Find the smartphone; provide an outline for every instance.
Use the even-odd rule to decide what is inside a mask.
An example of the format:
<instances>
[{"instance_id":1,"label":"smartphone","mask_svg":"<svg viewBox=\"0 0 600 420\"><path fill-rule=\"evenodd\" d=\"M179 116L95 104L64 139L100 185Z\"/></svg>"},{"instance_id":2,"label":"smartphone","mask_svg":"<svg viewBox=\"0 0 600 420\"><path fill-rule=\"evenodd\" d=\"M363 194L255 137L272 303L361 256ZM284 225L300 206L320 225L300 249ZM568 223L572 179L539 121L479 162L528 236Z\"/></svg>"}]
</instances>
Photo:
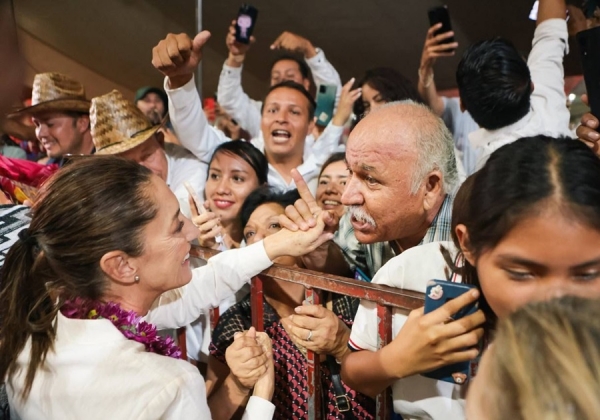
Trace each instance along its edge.
<instances>
[{"instance_id":1,"label":"smartphone","mask_svg":"<svg viewBox=\"0 0 600 420\"><path fill-rule=\"evenodd\" d=\"M235 37L237 42L245 44L249 44L250 40L256 21L258 13L257 9L251 5L247 4L244 4L240 7L236 21L235 30L236 30Z\"/></svg>"},{"instance_id":2,"label":"smartphone","mask_svg":"<svg viewBox=\"0 0 600 420\"><path fill-rule=\"evenodd\" d=\"M355 271L354 279L361 281L369 282L369 284L372 280L364 271L357 267L356 266Z\"/></svg>"},{"instance_id":3,"label":"smartphone","mask_svg":"<svg viewBox=\"0 0 600 420\"><path fill-rule=\"evenodd\" d=\"M206 207L205 209L204 204L195 191L189 182L184 182L184 186L193 200L199 214L203 214L207 212ZM216 235L215 240L219 245L219 250L222 251L227 250L228 248L223 239L222 235Z\"/></svg>"},{"instance_id":4,"label":"smartphone","mask_svg":"<svg viewBox=\"0 0 600 420\"><path fill-rule=\"evenodd\" d=\"M581 31L576 36L579 46L584 76L588 97L588 103L592 113L596 118L600 119L600 27L597 27Z\"/></svg>"},{"instance_id":5,"label":"smartphone","mask_svg":"<svg viewBox=\"0 0 600 420\"><path fill-rule=\"evenodd\" d=\"M444 280L432 280L427 283L426 291L424 312L427 314L439 308L449 301L458 297L476 287L477 286L452 282ZM422 374L423 376L456 384L465 384L471 376L471 361L466 361L442 367ZM458 311L452 318L456 320L476 312L479 307L477 300Z\"/></svg>"},{"instance_id":6,"label":"smartphone","mask_svg":"<svg viewBox=\"0 0 600 420\"><path fill-rule=\"evenodd\" d=\"M333 85L320 85L317 93L315 115L317 119L316 124L323 127L327 126L333 117L337 90L337 86Z\"/></svg>"},{"instance_id":7,"label":"smartphone","mask_svg":"<svg viewBox=\"0 0 600 420\"><path fill-rule=\"evenodd\" d=\"M452 29L448 8L446 5L445 5L429 9L428 14L430 25L430 27L440 23L442 24L441 28L437 30L434 34L436 36L453 30ZM454 36L446 39L441 42L443 44L451 43L455 42ZM443 52L451 52L455 50L452 48L446 50Z\"/></svg>"}]
</instances>

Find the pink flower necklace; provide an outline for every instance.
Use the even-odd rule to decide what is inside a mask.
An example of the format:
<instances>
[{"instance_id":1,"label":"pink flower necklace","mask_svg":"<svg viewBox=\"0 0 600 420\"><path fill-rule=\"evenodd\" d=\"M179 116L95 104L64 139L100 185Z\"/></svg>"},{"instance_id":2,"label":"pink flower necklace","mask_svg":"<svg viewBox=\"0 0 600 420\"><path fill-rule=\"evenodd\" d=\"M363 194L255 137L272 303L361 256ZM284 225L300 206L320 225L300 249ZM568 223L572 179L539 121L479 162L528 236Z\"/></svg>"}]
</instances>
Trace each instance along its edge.
<instances>
[{"instance_id":1,"label":"pink flower necklace","mask_svg":"<svg viewBox=\"0 0 600 420\"><path fill-rule=\"evenodd\" d=\"M90 300L78 297L74 299L66 301L61 308L61 312L65 317L73 319L107 319L128 339L144 344L146 351L175 358L181 358L182 353L171 337L164 338L158 335L154 325L141 320L141 318L133 311L125 311L116 303L112 302L104 303Z\"/></svg>"}]
</instances>

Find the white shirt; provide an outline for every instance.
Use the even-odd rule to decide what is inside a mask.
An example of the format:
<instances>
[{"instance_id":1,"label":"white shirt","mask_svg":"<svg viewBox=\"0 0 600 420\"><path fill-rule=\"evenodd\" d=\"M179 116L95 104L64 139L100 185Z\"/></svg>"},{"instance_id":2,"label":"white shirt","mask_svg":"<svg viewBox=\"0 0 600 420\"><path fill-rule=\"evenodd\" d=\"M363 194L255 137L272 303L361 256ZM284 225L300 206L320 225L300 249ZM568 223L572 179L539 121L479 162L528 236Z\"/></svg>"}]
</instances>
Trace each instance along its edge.
<instances>
[{"instance_id":1,"label":"white shirt","mask_svg":"<svg viewBox=\"0 0 600 420\"><path fill-rule=\"evenodd\" d=\"M465 420L464 400L460 398L461 386L418 375L414 375L395 382L392 387L394 411L401 414L405 420L419 419L448 420ZM385 285L424 293L428 281L434 279L446 280L450 275L449 269L440 251L440 245L444 246L454 259L458 251L453 243L449 242L434 242L411 248L390 260L377 271L372 283ZM354 320L348 346L355 350L378 351L378 322L375 302L362 300ZM407 316L394 309L392 319L392 336L396 337L406 321ZM459 276L456 280L460 282L462 280Z\"/></svg>"},{"instance_id":2,"label":"white shirt","mask_svg":"<svg viewBox=\"0 0 600 420\"><path fill-rule=\"evenodd\" d=\"M472 147L469 141L469 134L479 129L478 125L467 111L463 112L460 108L460 100L457 98L452 98L442 97L444 104L444 111L441 117L452 134L454 139L455 154L460 171L464 171L464 178L475 172L480 152L480 151Z\"/></svg>"},{"instance_id":3,"label":"white shirt","mask_svg":"<svg viewBox=\"0 0 600 420\"><path fill-rule=\"evenodd\" d=\"M201 161L183 147L170 143L165 143L165 151L168 167L166 183L179 201L182 213L187 217L191 217L191 213L188 200L188 192L184 185L187 180L194 189L199 197L203 197L205 184L208 174L208 163Z\"/></svg>"},{"instance_id":4,"label":"white shirt","mask_svg":"<svg viewBox=\"0 0 600 420\"><path fill-rule=\"evenodd\" d=\"M164 87L169 99L170 118L183 146L191 152L201 161L209 162L214 150L221 144L230 140L225 134L209 125L203 111L201 101L193 78L182 87L175 89L169 89L168 78L165 78ZM316 191L318 177L321 167L328 157L337 150L340 139L343 133L343 127L329 124L316 142L309 146L305 143L304 154L304 162L297 169L309 186L314 195ZM283 177L273 166L269 164L268 175L269 185L285 190L295 188L294 182L287 183ZM260 137L252 139L251 143L264 153L264 140Z\"/></svg>"},{"instance_id":5,"label":"white shirt","mask_svg":"<svg viewBox=\"0 0 600 420\"><path fill-rule=\"evenodd\" d=\"M127 339L107 320L70 320L59 314L57 318L57 336L53 350L48 352L44 368L37 370L29 398L23 404L18 396L24 385L25 368L8 381L7 390L12 416L25 420L64 419L126 419L130 420L173 419L199 420L211 418L207 402L204 382L196 367L187 362L147 352L142 344ZM157 300L145 319L160 328L176 328L192 321L203 311L216 305L245 284L250 278L271 265L261 242L242 249L229 251L211 258L206 266L193 270L192 282L181 288L166 292ZM252 397L246 409L244 419L259 419L272 418L275 406L266 400ZM16 361L22 368L28 364L31 345L30 339ZM236 265L227 257L233 254Z\"/></svg>"},{"instance_id":6,"label":"white shirt","mask_svg":"<svg viewBox=\"0 0 600 420\"><path fill-rule=\"evenodd\" d=\"M236 68L224 64L219 80L217 96L219 104L223 109L254 137L260 136L262 102L253 100L243 91L241 81L242 67ZM337 87L336 94L336 104L338 103L342 88L340 76L333 66L328 62L322 50L317 47L317 53L314 57L305 60L311 70L314 81L318 88L319 85L333 85Z\"/></svg>"},{"instance_id":7,"label":"white shirt","mask_svg":"<svg viewBox=\"0 0 600 420\"><path fill-rule=\"evenodd\" d=\"M567 25L565 19L548 19L538 25L535 31L530 54L527 61L534 87L531 97L531 110L525 117L513 124L496 130L487 130L482 128L468 135L473 148L482 148L477 165L478 170L483 166L493 151L520 138L538 135L545 135L555 137L565 136L572 137L572 132L569 128L570 113L566 106L567 100L564 90L564 80L563 57L568 50L568 38Z\"/></svg>"}]
</instances>

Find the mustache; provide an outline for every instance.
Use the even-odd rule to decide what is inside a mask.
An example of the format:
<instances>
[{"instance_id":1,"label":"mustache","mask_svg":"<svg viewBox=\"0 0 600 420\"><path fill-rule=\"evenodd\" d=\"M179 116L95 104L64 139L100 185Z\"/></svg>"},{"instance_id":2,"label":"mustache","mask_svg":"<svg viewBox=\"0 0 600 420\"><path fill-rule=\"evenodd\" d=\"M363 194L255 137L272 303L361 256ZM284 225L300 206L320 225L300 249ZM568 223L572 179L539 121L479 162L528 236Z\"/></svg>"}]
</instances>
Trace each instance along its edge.
<instances>
[{"instance_id":1,"label":"mustache","mask_svg":"<svg viewBox=\"0 0 600 420\"><path fill-rule=\"evenodd\" d=\"M377 225L374 219L360 206L352 205L353 206L348 206L348 210L350 214L350 216L361 222L369 224L373 227L376 227Z\"/></svg>"}]
</instances>

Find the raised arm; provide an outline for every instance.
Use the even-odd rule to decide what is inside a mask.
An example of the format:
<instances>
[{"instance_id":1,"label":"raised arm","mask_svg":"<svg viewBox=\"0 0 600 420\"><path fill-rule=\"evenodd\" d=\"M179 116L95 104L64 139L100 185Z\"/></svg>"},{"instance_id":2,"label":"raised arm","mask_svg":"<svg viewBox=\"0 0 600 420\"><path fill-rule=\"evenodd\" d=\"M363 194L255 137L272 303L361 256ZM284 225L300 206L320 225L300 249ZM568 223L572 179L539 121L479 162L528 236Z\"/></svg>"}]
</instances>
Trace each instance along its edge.
<instances>
[{"instance_id":1,"label":"raised arm","mask_svg":"<svg viewBox=\"0 0 600 420\"><path fill-rule=\"evenodd\" d=\"M549 19L566 19L566 12L567 8L565 0L539 0L537 22L536 22L538 26L543 22Z\"/></svg>"},{"instance_id":2,"label":"raised arm","mask_svg":"<svg viewBox=\"0 0 600 420\"><path fill-rule=\"evenodd\" d=\"M241 74L245 57L250 47L255 41L254 35L251 37L248 45L237 42L235 38L235 21L232 21L226 37L226 45L229 51L229 55L224 65L221 73L219 79L217 95L220 106L233 118L237 121L239 125L248 131L253 138L258 137L260 133L261 110L261 102L252 100L244 91L242 87Z\"/></svg>"},{"instance_id":3,"label":"raised arm","mask_svg":"<svg viewBox=\"0 0 600 420\"><path fill-rule=\"evenodd\" d=\"M182 145L195 155L200 161L208 162L215 148L222 143L229 140L223 133L210 126L203 111L200 97L194 83L194 73L202 58L202 48L210 37L210 33L203 31L196 36L193 40L185 34L169 34L154 47L152 63L158 70L166 76L164 86L169 102L169 112L171 121Z\"/></svg>"},{"instance_id":4,"label":"raised arm","mask_svg":"<svg viewBox=\"0 0 600 420\"><path fill-rule=\"evenodd\" d=\"M439 23L429 28L427 32L418 73L419 75L418 90L423 99L438 116L442 116L444 112L444 102L442 98L438 93L435 83L433 67L438 57L446 57L455 55L455 51L458 46L457 42L447 44L443 44L442 41L455 35L452 31L436 35L435 32L441 28L442 24ZM452 51L447 50L452 49Z\"/></svg>"}]
</instances>

